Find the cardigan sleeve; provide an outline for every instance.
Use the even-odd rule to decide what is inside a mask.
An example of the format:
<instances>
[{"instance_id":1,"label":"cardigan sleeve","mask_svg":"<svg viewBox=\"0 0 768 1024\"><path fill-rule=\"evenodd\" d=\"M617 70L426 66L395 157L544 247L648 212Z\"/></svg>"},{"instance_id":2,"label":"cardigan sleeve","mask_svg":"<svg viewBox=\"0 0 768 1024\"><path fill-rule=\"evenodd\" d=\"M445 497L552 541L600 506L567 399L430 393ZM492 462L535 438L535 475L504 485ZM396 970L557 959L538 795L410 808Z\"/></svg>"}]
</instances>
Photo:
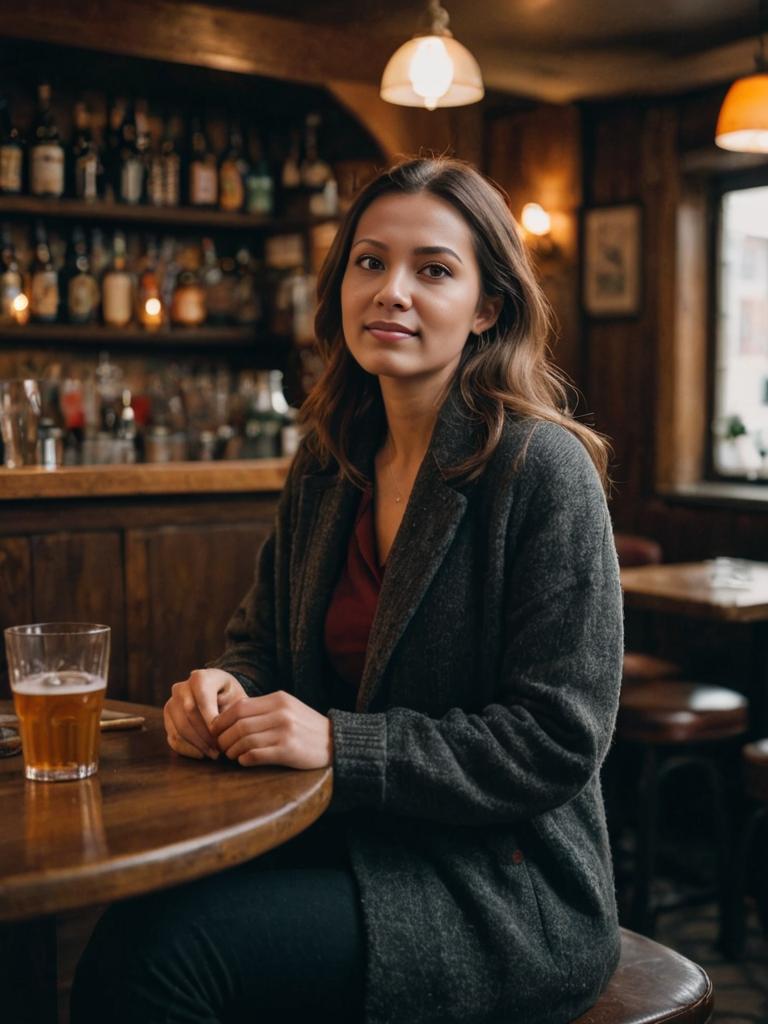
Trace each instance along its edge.
<instances>
[{"instance_id":1,"label":"cardigan sleeve","mask_svg":"<svg viewBox=\"0 0 768 1024\"><path fill-rule=\"evenodd\" d=\"M509 541L506 559L505 639L494 701L476 714L454 707L438 720L404 707L364 715L331 709L334 739L334 812L370 806L396 814L466 826L519 821L562 805L578 793L598 769L610 743L618 701L623 644L622 603L610 520L600 484L586 454L566 445L567 458L539 466L539 484L532 490L523 522Z\"/></svg>"}]
</instances>

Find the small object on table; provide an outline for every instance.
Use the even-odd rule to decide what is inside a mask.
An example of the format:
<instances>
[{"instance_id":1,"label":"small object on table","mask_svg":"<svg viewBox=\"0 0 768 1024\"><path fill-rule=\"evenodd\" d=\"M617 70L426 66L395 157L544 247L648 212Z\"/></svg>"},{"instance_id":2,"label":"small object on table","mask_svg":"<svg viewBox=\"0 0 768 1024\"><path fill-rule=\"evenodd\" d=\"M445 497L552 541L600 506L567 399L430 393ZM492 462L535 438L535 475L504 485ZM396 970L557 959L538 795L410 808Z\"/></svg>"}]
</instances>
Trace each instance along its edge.
<instances>
[{"instance_id":1,"label":"small object on table","mask_svg":"<svg viewBox=\"0 0 768 1024\"><path fill-rule=\"evenodd\" d=\"M0 726L0 758L10 757L21 752L21 739L16 729L3 726Z\"/></svg>"}]
</instances>

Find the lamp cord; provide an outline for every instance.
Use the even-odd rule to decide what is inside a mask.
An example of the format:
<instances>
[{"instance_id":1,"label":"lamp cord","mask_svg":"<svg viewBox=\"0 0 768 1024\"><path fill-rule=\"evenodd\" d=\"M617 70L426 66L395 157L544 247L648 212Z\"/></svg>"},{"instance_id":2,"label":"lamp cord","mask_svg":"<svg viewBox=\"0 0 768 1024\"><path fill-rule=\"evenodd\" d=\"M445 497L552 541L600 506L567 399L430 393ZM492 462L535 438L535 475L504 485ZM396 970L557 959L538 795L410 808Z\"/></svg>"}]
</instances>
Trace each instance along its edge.
<instances>
[{"instance_id":1,"label":"lamp cord","mask_svg":"<svg viewBox=\"0 0 768 1024\"><path fill-rule=\"evenodd\" d=\"M434 35L450 35L448 28L450 18L447 11L438 0L429 0L428 7L428 13L431 24L430 32Z\"/></svg>"}]
</instances>

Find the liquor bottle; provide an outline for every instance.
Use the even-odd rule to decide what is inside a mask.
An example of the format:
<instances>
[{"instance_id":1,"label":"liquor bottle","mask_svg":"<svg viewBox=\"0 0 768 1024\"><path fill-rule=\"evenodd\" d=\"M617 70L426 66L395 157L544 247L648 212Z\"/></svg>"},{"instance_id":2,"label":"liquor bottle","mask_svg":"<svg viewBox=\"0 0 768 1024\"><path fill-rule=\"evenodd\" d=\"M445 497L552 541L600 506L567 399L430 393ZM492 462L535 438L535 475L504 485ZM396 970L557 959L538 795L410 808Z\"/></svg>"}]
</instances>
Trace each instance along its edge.
<instances>
[{"instance_id":1,"label":"liquor bottle","mask_svg":"<svg viewBox=\"0 0 768 1024\"><path fill-rule=\"evenodd\" d=\"M23 294L23 281L16 256L11 234L10 228L6 223L2 228L2 248L0 252L0 321L7 324L17 322L21 319L20 314L26 313L26 297L20 298Z\"/></svg>"},{"instance_id":2,"label":"liquor bottle","mask_svg":"<svg viewBox=\"0 0 768 1024\"><path fill-rule=\"evenodd\" d=\"M193 254L188 251L182 254L182 268L177 278L171 302L171 319L174 325L185 327L197 327L206 321L207 313L205 291L196 268Z\"/></svg>"},{"instance_id":3,"label":"liquor bottle","mask_svg":"<svg viewBox=\"0 0 768 1024\"><path fill-rule=\"evenodd\" d=\"M35 233L36 241L30 291L30 313L33 320L40 322L51 323L57 320L60 300L59 285L59 277L53 262L46 232L42 223L38 222Z\"/></svg>"},{"instance_id":4,"label":"liquor bottle","mask_svg":"<svg viewBox=\"0 0 768 1024\"><path fill-rule=\"evenodd\" d=\"M120 183L119 198L122 202L135 205L142 201L144 189L144 161L137 142L138 136L136 119L133 105L129 103L126 109L121 126L120 133L121 142L120 149Z\"/></svg>"},{"instance_id":5,"label":"liquor bottle","mask_svg":"<svg viewBox=\"0 0 768 1024\"><path fill-rule=\"evenodd\" d=\"M193 206L215 206L218 198L218 172L215 155L212 151L205 132L202 120L199 116L193 116L191 124L191 152L189 166L188 190L189 204Z\"/></svg>"},{"instance_id":6,"label":"liquor bottle","mask_svg":"<svg viewBox=\"0 0 768 1024\"><path fill-rule=\"evenodd\" d=\"M103 183L102 194L108 202L116 202L120 195L121 165L121 129L124 113L124 101L117 99L111 105L105 137L102 161L103 167Z\"/></svg>"},{"instance_id":7,"label":"liquor bottle","mask_svg":"<svg viewBox=\"0 0 768 1024\"><path fill-rule=\"evenodd\" d=\"M300 162L300 149L301 141L299 132L294 129L291 134L290 149L282 166L281 175L281 186L284 191L290 193L300 188L302 181Z\"/></svg>"},{"instance_id":8,"label":"liquor bottle","mask_svg":"<svg viewBox=\"0 0 768 1024\"><path fill-rule=\"evenodd\" d=\"M243 458L273 458L281 455L281 433L286 417L288 406L282 391L282 372L275 370L258 372L256 376L256 386L251 397L246 417L244 432L245 437L241 454Z\"/></svg>"},{"instance_id":9,"label":"liquor bottle","mask_svg":"<svg viewBox=\"0 0 768 1024\"><path fill-rule=\"evenodd\" d=\"M254 156L246 176L246 208L248 213L270 217L274 212L274 182L264 152L261 142L258 138L254 150Z\"/></svg>"},{"instance_id":10,"label":"liquor bottle","mask_svg":"<svg viewBox=\"0 0 768 1024\"><path fill-rule=\"evenodd\" d=\"M0 103L0 192L7 194L17 194L22 191L23 179L23 146L19 130L12 122L9 106L6 100L2 99Z\"/></svg>"},{"instance_id":11,"label":"liquor bottle","mask_svg":"<svg viewBox=\"0 0 768 1024\"><path fill-rule=\"evenodd\" d=\"M221 209L230 212L242 210L245 200L245 176L248 170L247 163L243 155L242 136L236 124L233 121L230 125L228 147L224 153L219 168L219 205Z\"/></svg>"},{"instance_id":12,"label":"liquor bottle","mask_svg":"<svg viewBox=\"0 0 768 1024\"><path fill-rule=\"evenodd\" d=\"M133 318L133 279L127 268L126 247L125 235L116 230L113 242L113 257L109 268L104 275L102 285L102 311L105 324L117 327L127 326Z\"/></svg>"},{"instance_id":13,"label":"liquor bottle","mask_svg":"<svg viewBox=\"0 0 768 1024\"><path fill-rule=\"evenodd\" d=\"M177 133L175 129L175 120L168 117L161 146L162 168L162 183L163 205L170 207L177 207L180 203L181 158L177 149L176 143Z\"/></svg>"},{"instance_id":14,"label":"liquor bottle","mask_svg":"<svg viewBox=\"0 0 768 1024\"><path fill-rule=\"evenodd\" d=\"M329 164L319 156L318 135L321 122L320 116L316 114L308 114L305 123L305 141L304 158L301 164L301 182L309 194L309 212L315 216L335 215L337 211L337 188L333 172Z\"/></svg>"},{"instance_id":15,"label":"liquor bottle","mask_svg":"<svg viewBox=\"0 0 768 1024\"><path fill-rule=\"evenodd\" d=\"M250 251L244 247L236 253L237 275L237 282L235 292L235 317L237 324L245 326L258 324L262 317L262 308L261 297Z\"/></svg>"},{"instance_id":16,"label":"liquor bottle","mask_svg":"<svg viewBox=\"0 0 768 1024\"><path fill-rule=\"evenodd\" d=\"M55 119L50 109L51 91L49 83L41 83L38 88L38 108L32 132L32 143L30 157L30 192L36 196L62 197L65 185L65 156Z\"/></svg>"},{"instance_id":17,"label":"liquor bottle","mask_svg":"<svg viewBox=\"0 0 768 1024\"><path fill-rule=\"evenodd\" d=\"M71 192L77 198L92 201L98 199L98 182L99 160L97 149L91 134L89 116L85 103L77 102L74 111L74 129L71 150L72 185Z\"/></svg>"},{"instance_id":18,"label":"liquor bottle","mask_svg":"<svg viewBox=\"0 0 768 1024\"><path fill-rule=\"evenodd\" d=\"M137 292L137 310L139 323L147 330L158 330L163 324L164 319L159 277L157 267L158 258L156 240L151 236L147 242L145 261L143 270L139 277Z\"/></svg>"},{"instance_id":19,"label":"liquor bottle","mask_svg":"<svg viewBox=\"0 0 768 1024\"><path fill-rule=\"evenodd\" d=\"M76 227L72 234L68 264L67 297L68 318L71 323L91 323L96 319L100 296L98 284L92 272L85 235L81 227Z\"/></svg>"},{"instance_id":20,"label":"liquor bottle","mask_svg":"<svg viewBox=\"0 0 768 1024\"><path fill-rule=\"evenodd\" d=\"M220 265L213 240L205 237L202 241L203 256L202 283L205 291L207 314L209 322L217 324L225 324L229 322L232 312L231 278L225 276Z\"/></svg>"},{"instance_id":21,"label":"liquor bottle","mask_svg":"<svg viewBox=\"0 0 768 1024\"><path fill-rule=\"evenodd\" d=\"M91 233L90 262L92 272L97 281L101 280L111 261L111 258L107 248L104 243L103 233L100 228L94 228Z\"/></svg>"}]
</instances>

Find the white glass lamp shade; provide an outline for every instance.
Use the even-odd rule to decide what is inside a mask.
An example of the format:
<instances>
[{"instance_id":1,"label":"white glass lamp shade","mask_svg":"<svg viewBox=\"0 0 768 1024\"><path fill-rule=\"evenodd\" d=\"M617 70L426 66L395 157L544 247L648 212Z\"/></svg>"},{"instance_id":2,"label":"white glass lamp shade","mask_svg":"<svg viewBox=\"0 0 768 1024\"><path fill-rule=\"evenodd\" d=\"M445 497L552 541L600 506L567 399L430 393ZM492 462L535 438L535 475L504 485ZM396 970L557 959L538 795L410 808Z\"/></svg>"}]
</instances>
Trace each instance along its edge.
<instances>
[{"instance_id":1,"label":"white glass lamp shade","mask_svg":"<svg viewBox=\"0 0 768 1024\"><path fill-rule=\"evenodd\" d=\"M740 152L768 153L768 73L757 73L737 80L732 84L725 98L719 114L715 137L716 144L723 149Z\"/></svg>"},{"instance_id":2,"label":"white glass lamp shade","mask_svg":"<svg viewBox=\"0 0 768 1024\"><path fill-rule=\"evenodd\" d=\"M430 110L440 107L468 105L482 99L484 90L480 68L471 53L450 35L429 35L415 37L399 47L390 59L383 73L379 95L385 101L403 106L424 107Z\"/></svg>"}]
</instances>

